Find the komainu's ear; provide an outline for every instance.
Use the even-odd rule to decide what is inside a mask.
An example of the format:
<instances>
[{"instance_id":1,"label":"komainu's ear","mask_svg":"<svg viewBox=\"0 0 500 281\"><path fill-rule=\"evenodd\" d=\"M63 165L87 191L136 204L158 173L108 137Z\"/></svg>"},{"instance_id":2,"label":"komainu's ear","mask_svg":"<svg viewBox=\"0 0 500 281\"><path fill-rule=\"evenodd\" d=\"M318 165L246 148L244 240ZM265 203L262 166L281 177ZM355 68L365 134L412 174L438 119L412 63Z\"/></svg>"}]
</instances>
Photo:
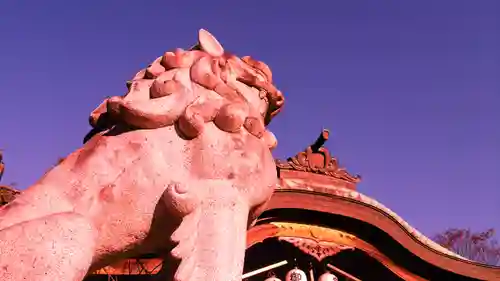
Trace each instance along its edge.
<instances>
[{"instance_id":1,"label":"komainu's ear","mask_svg":"<svg viewBox=\"0 0 500 281\"><path fill-rule=\"evenodd\" d=\"M223 55L224 54L224 50L222 46L214 36L207 31L203 29L199 30L198 38L199 44L201 49L210 55L215 57L219 57Z\"/></svg>"},{"instance_id":2,"label":"komainu's ear","mask_svg":"<svg viewBox=\"0 0 500 281\"><path fill-rule=\"evenodd\" d=\"M98 126L98 121L101 116L102 115L107 112L107 107L106 109L107 103L107 99L106 99L96 108L92 111L89 117L89 124L94 128Z\"/></svg>"}]
</instances>

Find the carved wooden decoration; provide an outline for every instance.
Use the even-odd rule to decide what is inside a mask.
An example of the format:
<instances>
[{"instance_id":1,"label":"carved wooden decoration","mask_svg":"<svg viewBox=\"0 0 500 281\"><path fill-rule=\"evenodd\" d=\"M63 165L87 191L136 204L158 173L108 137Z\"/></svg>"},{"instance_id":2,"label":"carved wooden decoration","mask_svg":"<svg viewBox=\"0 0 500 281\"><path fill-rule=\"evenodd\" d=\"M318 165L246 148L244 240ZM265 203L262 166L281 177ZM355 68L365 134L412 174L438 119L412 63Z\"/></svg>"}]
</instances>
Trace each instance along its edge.
<instances>
[{"instance_id":1,"label":"carved wooden decoration","mask_svg":"<svg viewBox=\"0 0 500 281\"><path fill-rule=\"evenodd\" d=\"M6 186L0 185L0 206L2 206L8 203L14 199L14 198L21 192L9 186ZM2 151L0 148L0 180L1 180L5 169L5 165L3 161L3 158Z\"/></svg>"},{"instance_id":2,"label":"carved wooden decoration","mask_svg":"<svg viewBox=\"0 0 500 281\"><path fill-rule=\"evenodd\" d=\"M332 157L328 149L323 146L329 137L329 131L325 129L321 133L317 140L304 151L297 154L296 156L288 158L286 161L278 160L276 162L278 169L291 170L314 173L320 174L336 178L345 181L353 183L358 183L362 178L358 175L354 176L348 173L345 169L340 167L336 158Z\"/></svg>"},{"instance_id":3,"label":"carved wooden decoration","mask_svg":"<svg viewBox=\"0 0 500 281\"><path fill-rule=\"evenodd\" d=\"M8 186L1 186L0 184L0 206L2 206L10 202L19 194L20 194L20 191L14 189Z\"/></svg>"},{"instance_id":4,"label":"carved wooden decoration","mask_svg":"<svg viewBox=\"0 0 500 281\"><path fill-rule=\"evenodd\" d=\"M292 237L280 237L279 240L288 242L292 244L303 252L315 258L319 263L325 258L332 256L344 250L353 250L354 248L349 246L341 245L331 242L324 242L320 241L318 242L311 239Z\"/></svg>"},{"instance_id":5,"label":"carved wooden decoration","mask_svg":"<svg viewBox=\"0 0 500 281\"><path fill-rule=\"evenodd\" d=\"M392 272L404 280L413 281L425 281L427 280L410 272L397 264L372 245L353 235L339 230L318 226L295 223L281 222L273 222L271 223L257 226L249 230L247 237L247 248L268 238L274 237L280 240L284 240L299 245L297 247L312 256L316 255L323 259L322 250L315 247L310 251L311 243L324 246L327 245L332 246L332 249L327 250L335 254L341 251L350 249L352 250L357 249L362 251L376 260ZM310 241L308 246L301 244L297 241L306 241ZM342 250L335 252L337 246ZM318 255L317 251L321 252Z\"/></svg>"}]
</instances>

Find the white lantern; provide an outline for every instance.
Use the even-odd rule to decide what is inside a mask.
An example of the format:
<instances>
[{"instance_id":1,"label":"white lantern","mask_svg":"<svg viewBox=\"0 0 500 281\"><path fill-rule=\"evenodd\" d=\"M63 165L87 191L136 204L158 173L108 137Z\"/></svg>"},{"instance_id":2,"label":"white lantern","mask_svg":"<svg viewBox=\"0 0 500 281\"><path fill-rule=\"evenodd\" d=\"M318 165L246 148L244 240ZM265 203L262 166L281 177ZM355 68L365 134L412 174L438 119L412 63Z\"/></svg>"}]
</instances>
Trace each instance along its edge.
<instances>
[{"instance_id":1,"label":"white lantern","mask_svg":"<svg viewBox=\"0 0 500 281\"><path fill-rule=\"evenodd\" d=\"M307 281L307 277L304 271L301 270L297 268L294 268L287 273L286 276L285 280L288 281Z\"/></svg>"},{"instance_id":2,"label":"white lantern","mask_svg":"<svg viewBox=\"0 0 500 281\"><path fill-rule=\"evenodd\" d=\"M273 276L272 277L268 277L268 278L264 280L266 281L280 281L282 280L276 277L277 276Z\"/></svg>"},{"instance_id":3,"label":"white lantern","mask_svg":"<svg viewBox=\"0 0 500 281\"><path fill-rule=\"evenodd\" d=\"M338 279L334 274L327 272L323 274L319 277L318 281L338 281Z\"/></svg>"}]
</instances>

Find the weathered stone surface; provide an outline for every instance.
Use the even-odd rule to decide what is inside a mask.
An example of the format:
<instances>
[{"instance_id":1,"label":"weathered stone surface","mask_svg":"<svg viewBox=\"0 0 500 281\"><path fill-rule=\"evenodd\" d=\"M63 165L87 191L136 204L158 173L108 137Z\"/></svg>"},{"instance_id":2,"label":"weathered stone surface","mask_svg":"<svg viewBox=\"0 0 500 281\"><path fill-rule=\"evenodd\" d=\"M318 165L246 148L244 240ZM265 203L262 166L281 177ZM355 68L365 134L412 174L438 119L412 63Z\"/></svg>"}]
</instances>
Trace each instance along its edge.
<instances>
[{"instance_id":1,"label":"weathered stone surface","mask_svg":"<svg viewBox=\"0 0 500 281\"><path fill-rule=\"evenodd\" d=\"M179 49L165 54L139 73L128 83L129 91L125 96L112 97L104 101L91 115L90 120L93 130L86 136L84 146L71 154L13 201L0 209L0 280L10 281L27 280L81 280L86 273L127 257L166 249L171 251L170 260L175 268L165 280L201 280L240 280L245 249L245 234L249 221L256 217L270 197L277 182L275 165L269 149L277 145L274 137L265 127L283 105L283 95L273 86L271 72L265 64L246 57L241 59L226 52L216 39L205 30L199 30L199 45L187 51Z\"/></svg>"}]
</instances>

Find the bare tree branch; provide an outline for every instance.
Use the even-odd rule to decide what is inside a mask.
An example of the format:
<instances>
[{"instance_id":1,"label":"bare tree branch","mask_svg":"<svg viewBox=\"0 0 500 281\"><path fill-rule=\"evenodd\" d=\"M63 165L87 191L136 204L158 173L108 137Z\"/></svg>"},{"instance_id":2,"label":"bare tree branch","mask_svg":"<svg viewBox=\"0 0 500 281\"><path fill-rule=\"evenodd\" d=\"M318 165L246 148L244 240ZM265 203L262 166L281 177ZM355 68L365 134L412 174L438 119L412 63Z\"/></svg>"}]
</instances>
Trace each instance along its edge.
<instances>
[{"instance_id":1,"label":"bare tree branch","mask_svg":"<svg viewBox=\"0 0 500 281\"><path fill-rule=\"evenodd\" d=\"M485 264L500 266L500 246L495 238L494 239L495 230L492 228L482 232L473 232L469 229L462 229L452 228L434 236L432 239L442 246L466 258Z\"/></svg>"}]
</instances>

